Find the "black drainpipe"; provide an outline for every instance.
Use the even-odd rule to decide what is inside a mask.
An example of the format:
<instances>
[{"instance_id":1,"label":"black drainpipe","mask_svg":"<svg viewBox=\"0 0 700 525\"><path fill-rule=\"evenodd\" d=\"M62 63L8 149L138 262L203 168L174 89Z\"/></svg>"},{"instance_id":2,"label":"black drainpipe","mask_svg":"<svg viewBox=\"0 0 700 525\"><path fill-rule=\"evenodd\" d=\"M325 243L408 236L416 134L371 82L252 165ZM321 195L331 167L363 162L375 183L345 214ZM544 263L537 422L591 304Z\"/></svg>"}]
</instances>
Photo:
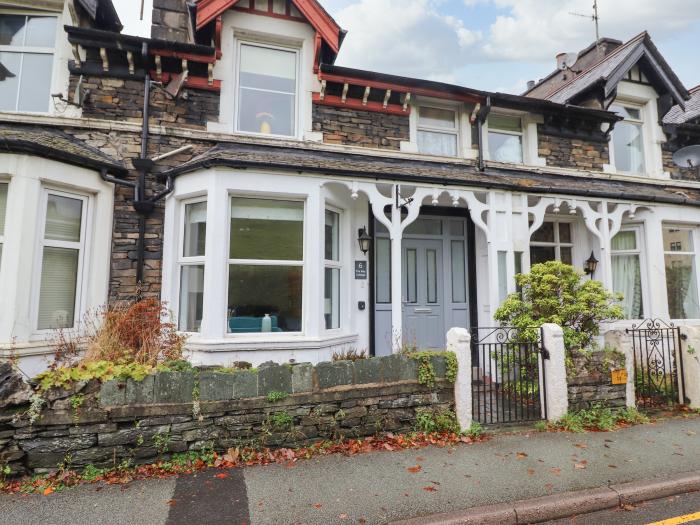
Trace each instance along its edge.
<instances>
[{"instance_id":1,"label":"black drainpipe","mask_svg":"<svg viewBox=\"0 0 700 525\"><path fill-rule=\"evenodd\" d=\"M487 96L485 106L480 109L477 113L477 133L478 155L478 171L484 171L485 167L483 145L483 124L486 120L491 108L491 100L490 96Z\"/></svg>"}]
</instances>

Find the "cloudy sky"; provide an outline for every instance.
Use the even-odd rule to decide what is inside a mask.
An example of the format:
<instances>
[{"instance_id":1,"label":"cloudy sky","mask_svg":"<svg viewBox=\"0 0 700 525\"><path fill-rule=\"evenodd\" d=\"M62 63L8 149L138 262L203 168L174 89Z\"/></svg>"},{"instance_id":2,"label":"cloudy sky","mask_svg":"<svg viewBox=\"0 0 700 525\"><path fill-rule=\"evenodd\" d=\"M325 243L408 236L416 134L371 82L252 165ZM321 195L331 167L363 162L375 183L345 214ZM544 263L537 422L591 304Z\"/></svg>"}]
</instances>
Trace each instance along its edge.
<instances>
[{"instance_id":1,"label":"cloudy sky","mask_svg":"<svg viewBox=\"0 0 700 525\"><path fill-rule=\"evenodd\" d=\"M542 78L554 68L554 56L559 52L579 51L595 39L595 30L592 20L570 13L592 14L592 0L321 0L322 4L349 33L336 63L346 66L460 84L479 89L518 93L524 90L527 80ZM598 0L601 35L625 40L646 29L662 53L687 87L700 84L700 71L698 55L700 48L700 0ZM150 0L146 0L146 21L139 21L140 0L114 0L127 33L145 35L149 32Z\"/></svg>"}]
</instances>

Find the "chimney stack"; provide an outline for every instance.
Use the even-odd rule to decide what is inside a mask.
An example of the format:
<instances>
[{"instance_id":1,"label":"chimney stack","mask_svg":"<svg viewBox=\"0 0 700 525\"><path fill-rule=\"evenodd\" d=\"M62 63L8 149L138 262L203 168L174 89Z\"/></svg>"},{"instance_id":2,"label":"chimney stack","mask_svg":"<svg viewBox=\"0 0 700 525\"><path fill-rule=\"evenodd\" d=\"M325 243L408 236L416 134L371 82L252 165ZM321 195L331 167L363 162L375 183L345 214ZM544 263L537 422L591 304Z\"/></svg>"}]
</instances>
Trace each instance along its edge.
<instances>
[{"instance_id":1,"label":"chimney stack","mask_svg":"<svg viewBox=\"0 0 700 525\"><path fill-rule=\"evenodd\" d=\"M187 43L193 43L193 29L187 0L153 0L151 38Z\"/></svg>"}]
</instances>

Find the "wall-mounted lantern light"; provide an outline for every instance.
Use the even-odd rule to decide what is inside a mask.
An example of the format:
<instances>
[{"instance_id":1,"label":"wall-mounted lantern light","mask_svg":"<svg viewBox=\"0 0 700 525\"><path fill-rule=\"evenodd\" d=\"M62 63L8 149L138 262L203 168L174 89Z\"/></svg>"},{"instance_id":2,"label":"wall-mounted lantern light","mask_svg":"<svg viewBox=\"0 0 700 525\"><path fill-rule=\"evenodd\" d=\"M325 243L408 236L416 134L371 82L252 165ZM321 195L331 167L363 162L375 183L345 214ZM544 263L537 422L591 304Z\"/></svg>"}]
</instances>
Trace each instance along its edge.
<instances>
[{"instance_id":1,"label":"wall-mounted lantern light","mask_svg":"<svg viewBox=\"0 0 700 525\"><path fill-rule=\"evenodd\" d=\"M358 232L358 240L359 246L361 251L365 254L369 251L372 239L372 238L367 232L366 227L362 227Z\"/></svg>"},{"instance_id":2,"label":"wall-mounted lantern light","mask_svg":"<svg viewBox=\"0 0 700 525\"><path fill-rule=\"evenodd\" d=\"M584 266L584 271L586 275L590 275L592 280L593 275L597 269L597 265L599 261L595 258L593 251L592 250L590 257L585 261Z\"/></svg>"}]
</instances>

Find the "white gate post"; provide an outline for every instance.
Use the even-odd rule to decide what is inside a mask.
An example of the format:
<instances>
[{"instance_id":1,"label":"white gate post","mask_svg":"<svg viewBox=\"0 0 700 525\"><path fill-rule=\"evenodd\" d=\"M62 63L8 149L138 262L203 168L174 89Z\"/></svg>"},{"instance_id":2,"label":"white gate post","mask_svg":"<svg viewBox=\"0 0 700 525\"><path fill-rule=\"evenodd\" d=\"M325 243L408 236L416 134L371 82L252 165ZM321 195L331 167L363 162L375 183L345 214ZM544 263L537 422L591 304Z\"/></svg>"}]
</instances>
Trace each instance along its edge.
<instances>
[{"instance_id":1,"label":"white gate post","mask_svg":"<svg viewBox=\"0 0 700 525\"><path fill-rule=\"evenodd\" d=\"M688 398L690 408L700 408L700 328L696 327L686 326L682 328L681 333L686 335L688 339L680 341L683 373L685 391L681 394Z\"/></svg>"},{"instance_id":2,"label":"white gate post","mask_svg":"<svg viewBox=\"0 0 700 525\"><path fill-rule=\"evenodd\" d=\"M547 323L542 325L542 343L549 354L549 359L542 359L543 369L545 374L547 418L550 421L555 421L565 415L568 410L568 390L565 361L566 355L562 328L558 324Z\"/></svg>"},{"instance_id":3,"label":"white gate post","mask_svg":"<svg viewBox=\"0 0 700 525\"><path fill-rule=\"evenodd\" d=\"M470 334L467 329L459 327L453 327L447 333L447 351L451 351L455 353L457 360L458 367L457 376L454 386L455 410L460 427L464 431L470 429L472 422L472 372Z\"/></svg>"},{"instance_id":4,"label":"white gate post","mask_svg":"<svg viewBox=\"0 0 700 525\"><path fill-rule=\"evenodd\" d=\"M636 407L635 380L634 352L631 340L633 336L621 329L617 329L607 331L604 336L605 345L612 347L625 355L625 366L627 374L626 395L626 406L630 408Z\"/></svg>"}]
</instances>

